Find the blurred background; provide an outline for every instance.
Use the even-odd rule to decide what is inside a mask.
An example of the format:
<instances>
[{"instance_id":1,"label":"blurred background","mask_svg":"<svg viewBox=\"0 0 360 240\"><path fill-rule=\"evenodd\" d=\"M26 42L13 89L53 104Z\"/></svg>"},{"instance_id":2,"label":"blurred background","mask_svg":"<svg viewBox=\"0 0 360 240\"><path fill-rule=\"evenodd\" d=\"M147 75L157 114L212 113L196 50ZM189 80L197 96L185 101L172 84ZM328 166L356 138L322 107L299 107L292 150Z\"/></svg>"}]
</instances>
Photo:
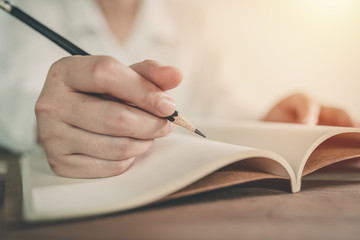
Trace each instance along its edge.
<instances>
[{"instance_id":1,"label":"blurred background","mask_svg":"<svg viewBox=\"0 0 360 240\"><path fill-rule=\"evenodd\" d=\"M259 107L258 111L263 111L274 104L276 100L288 94L299 91L306 92L325 104L343 107L359 120L360 116L360 93L360 1L352 0L264 0L246 1L229 0L225 1L213 1L208 10L208 14L213 16L211 24L214 36L220 37L224 43L224 51L228 53L229 65L229 78L235 78L240 87L250 94L257 93L259 97L254 99Z\"/></svg>"},{"instance_id":2,"label":"blurred background","mask_svg":"<svg viewBox=\"0 0 360 240\"><path fill-rule=\"evenodd\" d=\"M295 92L305 92L327 105L337 106L346 109L360 122L360 91L360 1L354 0L229 0L202 0L201 5L208 16L207 31L211 32L213 38L221 41L221 50L225 56L224 81L230 82L240 89L239 94L239 101L245 102L249 101L254 108L254 116L261 116L280 99ZM0 44L6 44L1 38L7 31L5 23L0 30ZM13 21L6 14L0 14L0 22Z\"/></svg>"}]
</instances>

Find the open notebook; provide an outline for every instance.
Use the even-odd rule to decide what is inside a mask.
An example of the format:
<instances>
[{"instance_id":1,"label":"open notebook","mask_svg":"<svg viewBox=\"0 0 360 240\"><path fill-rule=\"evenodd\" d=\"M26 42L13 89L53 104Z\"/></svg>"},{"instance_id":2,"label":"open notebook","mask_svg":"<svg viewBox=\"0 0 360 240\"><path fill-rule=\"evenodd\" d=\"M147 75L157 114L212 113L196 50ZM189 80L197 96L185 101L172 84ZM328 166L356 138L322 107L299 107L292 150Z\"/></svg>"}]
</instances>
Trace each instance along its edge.
<instances>
[{"instance_id":1,"label":"open notebook","mask_svg":"<svg viewBox=\"0 0 360 240\"><path fill-rule=\"evenodd\" d=\"M340 161L360 157L360 129L322 126L307 126L291 124L253 122L244 123L215 123L198 125L203 132L207 134L208 139L178 133L174 133L167 137L156 140L150 151L138 158L134 165L124 174L113 177L98 179L73 179L56 176L49 167L44 153L40 150L23 156L21 160L21 169L23 188L23 203L24 219L28 221L49 220L89 216L131 209L157 201L169 199L260 179L283 178L289 179L292 191L296 192L300 191L302 177L322 167Z\"/></svg>"}]
</instances>

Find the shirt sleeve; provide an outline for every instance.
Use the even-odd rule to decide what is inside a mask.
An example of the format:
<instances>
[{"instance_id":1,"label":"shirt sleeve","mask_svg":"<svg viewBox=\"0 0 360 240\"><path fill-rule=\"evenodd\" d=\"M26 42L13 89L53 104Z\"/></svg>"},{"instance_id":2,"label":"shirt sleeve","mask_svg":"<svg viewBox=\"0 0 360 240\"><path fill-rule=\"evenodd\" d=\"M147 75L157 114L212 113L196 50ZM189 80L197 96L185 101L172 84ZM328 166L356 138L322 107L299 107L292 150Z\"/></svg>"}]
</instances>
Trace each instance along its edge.
<instances>
[{"instance_id":1,"label":"shirt sleeve","mask_svg":"<svg viewBox=\"0 0 360 240\"><path fill-rule=\"evenodd\" d=\"M9 15L3 15L0 24L1 33L0 36L0 105L0 146L4 147L14 152L23 152L30 149L35 146L37 141L36 120L34 110L35 103L41 90L46 77L47 72L52 63L61 57L65 55L65 53L48 40L16 19ZM49 15L54 12L53 1L42 1L41 4L31 4L30 5L30 1L17 1L18 6L41 21L45 21L51 27L59 29L59 18L55 14Z\"/></svg>"}]
</instances>

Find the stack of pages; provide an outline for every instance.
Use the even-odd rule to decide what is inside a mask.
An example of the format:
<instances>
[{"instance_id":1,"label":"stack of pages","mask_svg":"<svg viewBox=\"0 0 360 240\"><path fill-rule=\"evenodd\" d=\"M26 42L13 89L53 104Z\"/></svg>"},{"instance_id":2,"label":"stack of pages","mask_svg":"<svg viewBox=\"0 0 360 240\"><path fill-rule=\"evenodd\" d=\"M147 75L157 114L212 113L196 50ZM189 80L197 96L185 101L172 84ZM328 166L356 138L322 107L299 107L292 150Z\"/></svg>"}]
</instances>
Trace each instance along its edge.
<instances>
[{"instance_id":1,"label":"stack of pages","mask_svg":"<svg viewBox=\"0 0 360 240\"><path fill-rule=\"evenodd\" d=\"M300 191L302 177L316 170L339 161L360 157L360 129L323 126L309 126L290 124L255 122L243 123L217 123L199 124L198 127L209 137L205 139L196 136L179 133L174 133L167 137L155 140L153 147L145 154L137 158L135 164L126 172L118 176L99 179L75 179L59 177L53 173L48 165L45 154L40 150L24 155L21 161L21 169L23 188L23 207L24 219L28 221L51 220L89 216L126 210L146 205L158 201L180 197L242 183L263 179L288 179L293 193Z\"/></svg>"}]
</instances>

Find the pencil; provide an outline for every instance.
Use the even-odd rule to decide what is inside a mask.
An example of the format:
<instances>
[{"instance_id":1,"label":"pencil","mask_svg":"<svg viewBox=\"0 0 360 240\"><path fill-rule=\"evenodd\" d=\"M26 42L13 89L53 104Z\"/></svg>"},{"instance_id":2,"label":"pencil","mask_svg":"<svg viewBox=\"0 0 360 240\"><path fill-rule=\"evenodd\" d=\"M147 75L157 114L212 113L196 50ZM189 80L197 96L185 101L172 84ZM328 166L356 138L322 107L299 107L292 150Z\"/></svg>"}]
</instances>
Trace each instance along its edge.
<instances>
[{"instance_id":1,"label":"pencil","mask_svg":"<svg viewBox=\"0 0 360 240\"><path fill-rule=\"evenodd\" d=\"M68 40L61 36L44 25L23 11L17 7L11 4L7 1L0 1L0 8L1 8L18 19L44 36L72 55L91 55L75 45ZM177 110L172 115L165 118L175 124L185 128L205 138L206 136L202 133L182 116Z\"/></svg>"}]
</instances>

